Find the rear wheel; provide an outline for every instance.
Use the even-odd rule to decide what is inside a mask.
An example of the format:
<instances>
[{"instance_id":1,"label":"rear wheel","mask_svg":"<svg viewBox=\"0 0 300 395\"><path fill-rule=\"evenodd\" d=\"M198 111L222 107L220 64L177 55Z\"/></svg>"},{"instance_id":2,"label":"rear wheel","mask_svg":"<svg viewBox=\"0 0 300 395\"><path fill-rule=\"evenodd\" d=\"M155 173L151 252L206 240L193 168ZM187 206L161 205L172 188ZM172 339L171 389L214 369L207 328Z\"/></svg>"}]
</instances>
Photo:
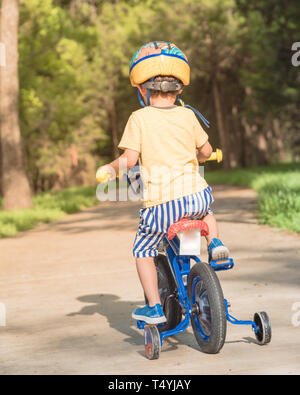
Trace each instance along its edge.
<instances>
[{"instance_id":1,"label":"rear wheel","mask_svg":"<svg viewBox=\"0 0 300 395\"><path fill-rule=\"evenodd\" d=\"M155 259L155 264L157 272L158 278L158 285L161 302L163 309L165 315L167 319L167 322L163 324L158 326L159 333L170 330L174 328L181 322L182 318L182 312L181 307L178 300L176 283L168 262L167 258L164 254L159 254ZM146 295L145 297L146 304L148 302Z\"/></svg>"},{"instance_id":2,"label":"rear wheel","mask_svg":"<svg viewBox=\"0 0 300 395\"><path fill-rule=\"evenodd\" d=\"M213 270L208 264L201 262L194 265L191 269L188 279L188 294L192 307L193 314L191 318L192 326L195 337L200 347L201 351L212 354L218 353L224 344L226 335L226 313L223 293L218 278Z\"/></svg>"}]
</instances>

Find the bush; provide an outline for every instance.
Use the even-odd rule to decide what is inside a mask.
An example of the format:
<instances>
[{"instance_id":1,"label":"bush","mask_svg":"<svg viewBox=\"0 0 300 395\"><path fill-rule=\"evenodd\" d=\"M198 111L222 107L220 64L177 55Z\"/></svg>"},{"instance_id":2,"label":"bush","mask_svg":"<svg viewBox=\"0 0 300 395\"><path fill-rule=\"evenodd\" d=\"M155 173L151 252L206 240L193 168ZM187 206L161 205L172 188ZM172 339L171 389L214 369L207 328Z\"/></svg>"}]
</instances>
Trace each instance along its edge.
<instances>
[{"instance_id":1,"label":"bush","mask_svg":"<svg viewBox=\"0 0 300 395\"><path fill-rule=\"evenodd\" d=\"M34 208L11 211L0 211L0 237L12 236L18 232L30 229L40 223L47 223L60 218L67 214L76 212L85 207L89 207L97 203L95 192L96 191L95 187L77 187L55 192L51 192L38 195L33 198L34 204Z\"/></svg>"},{"instance_id":2,"label":"bush","mask_svg":"<svg viewBox=\"0 0 300 395\"><path fill-rule=\"evenodd\" d=\"M261 223L267 224L300 233L300 163L285 163L287 164L272 165L264 167L255 167L247 169L238 169L228 172L220 171L206 172L205 177L210 184L226 184L246 186L253 188L258 193L259 213L259 218Z\"/></svg>"}]
</instances>

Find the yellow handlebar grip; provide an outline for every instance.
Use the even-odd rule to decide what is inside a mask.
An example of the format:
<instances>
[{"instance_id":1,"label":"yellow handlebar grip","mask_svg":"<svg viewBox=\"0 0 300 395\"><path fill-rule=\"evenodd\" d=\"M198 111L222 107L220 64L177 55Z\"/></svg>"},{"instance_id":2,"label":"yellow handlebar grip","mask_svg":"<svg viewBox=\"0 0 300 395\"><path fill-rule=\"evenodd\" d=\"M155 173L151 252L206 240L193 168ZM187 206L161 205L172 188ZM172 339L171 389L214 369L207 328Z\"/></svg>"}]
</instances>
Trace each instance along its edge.
<instances>
[{"instance_id":1,"label":"yellow handlebar grip","mask_svg":"<svg viewBox=\"0 0 300 395\"><path fill-rule=\"evenodd\" d=\"M216 149L216 151L212 153L210 157L206 160L208 161L212 161L216 160L218 163L222 161L223 157L223 155L222 150L218 149Z\"/></svg>"},{"instance_id":2,"label":"yellow handlebar grip","mask_svg":"<svg viewBox=\"0 0 300 395\"><path fill-rule=\"evenodd\" d=\"M101 168L100 167L97 171L96 176L97 181L101 183L106 182L107 182L110 176L110 174Z\"/></svg>"},{"instance_id":3,"label":"yellow handlebar grip","mask_svg":"<svg viewBox=\"0 0 300 395\"><path fill-rule=\"evenodd\" d=\"M101 183L107 182L110 178L111 174L110 174L102 168L101 167L97 170L96 175L96 180ZM117 176L119 178L120 178L124 175L124 171L120 171Z\"/></svg>"},{"instance_id":4,"label":"yellow handlebar grip","mask_svg":"<svg viewBox=\"0 0 300 395\"><path fill-rule=\"evenodd\" d=\"M208 161L212 161L216 160L216 152L212 152L211 156L206 160Z\"/></svg>"}]
</instances>

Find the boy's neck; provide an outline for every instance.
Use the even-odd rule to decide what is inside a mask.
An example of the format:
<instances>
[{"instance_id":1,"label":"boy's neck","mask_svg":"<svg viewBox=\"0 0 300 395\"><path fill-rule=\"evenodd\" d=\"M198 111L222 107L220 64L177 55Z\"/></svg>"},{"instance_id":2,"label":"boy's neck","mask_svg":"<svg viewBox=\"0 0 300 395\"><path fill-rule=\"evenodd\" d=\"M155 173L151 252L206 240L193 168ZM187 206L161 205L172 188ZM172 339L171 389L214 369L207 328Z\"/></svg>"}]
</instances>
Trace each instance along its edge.
<instances>
[{"instance_id":1,"label":"boy's neck","mask_svg":"<svg viewBox=\"0 0 300 395\"><path fill-rule=\"evenodd\" d=\"M150 98L150 102L151 106L160 107L169 107L174 106L174 104L176 100L176 98L170 97L162 97L158 96L156 97L152 97Z\"/></svg>"}]
</instances>

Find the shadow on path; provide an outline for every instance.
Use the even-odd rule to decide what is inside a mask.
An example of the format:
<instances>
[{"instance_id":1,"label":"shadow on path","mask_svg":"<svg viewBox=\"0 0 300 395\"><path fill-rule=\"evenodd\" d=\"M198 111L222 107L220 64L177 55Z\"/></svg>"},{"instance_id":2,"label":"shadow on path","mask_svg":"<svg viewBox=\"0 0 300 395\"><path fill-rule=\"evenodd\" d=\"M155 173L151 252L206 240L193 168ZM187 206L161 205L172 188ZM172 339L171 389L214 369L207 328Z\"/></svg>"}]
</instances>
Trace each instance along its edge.
<instances>
[{"instance_id":1,"label":"shadow on path","mask_svg":"<svg viewBox=\"0 0 300 395\"><path fill-rule=\"evenodd\" d=\"M70 317L80 315L90 315L99 314L106 317L109 323L110 327L115 329L127 336L124 341L134 345L144 345L143 331L137 329L135 325L135 320L131 319L131 314L134 309L144 304L144 301L139 302L125 301L121 300L117 295L109 294L98 294L94 295L87 295L78 297L77 300L84 303L88 303L88 305L84 306L80 311L67 314ZM200 350L192 333L186 332L177 337L178 336L173 336L164 340L164 351L176 350L181 344L188 346L197 350ZM139 352L140 354L144 355L144 350Z\"/></svg>"},{"instance_id":2,"label":"shadow on path","mask_svg":"<svg viewBox=\"0 0 300 395\"><path fill-rule=\"evenodd\" d=\"M125 341L135 345L143 343L143 340L138 331L132 328L132 323L131 314L134 309L138 307L137 302L126 301L120 300L119 296L111 294L95 294L91 295L87 295L78 297L77 300L86 304L80 311L70 313L66 316L72 317L78 315L91 315L98 314L106 317L109 323L110 327L115 329L127 336Z\"/></svg>"},{"instance_id":3,"label":"shadow on path","mask_svg":"<svg viewBox=\"0 0 300 395\"><path fill-rule=\"evenodd\" d=\"M70 317L78 315L91 315L98 314L106 317L109 323L110 327L127 336L124 341L136 346L143 345L144 341L143 336L143 331L138 330L135 326L135 321L131 318L131 314L134 309L143 303L143 301L139 302L123 301L116 295L110 294L96 294L92 295L87 295L78 297L77 300L83 303L88 303L80 311L67 314ZM192 332L186 331L178 336L174 336L164 339L164 351L169 351L178 349L180 345L184 345L194 349L200 351L199 347ZM242 342L247 343L253 343L257 344L256 340L249 337L234 341L230 341L225 343L238 343ZM144 356L144 350L139 350L138 353Z\"/></svg>"}]
</instances>

